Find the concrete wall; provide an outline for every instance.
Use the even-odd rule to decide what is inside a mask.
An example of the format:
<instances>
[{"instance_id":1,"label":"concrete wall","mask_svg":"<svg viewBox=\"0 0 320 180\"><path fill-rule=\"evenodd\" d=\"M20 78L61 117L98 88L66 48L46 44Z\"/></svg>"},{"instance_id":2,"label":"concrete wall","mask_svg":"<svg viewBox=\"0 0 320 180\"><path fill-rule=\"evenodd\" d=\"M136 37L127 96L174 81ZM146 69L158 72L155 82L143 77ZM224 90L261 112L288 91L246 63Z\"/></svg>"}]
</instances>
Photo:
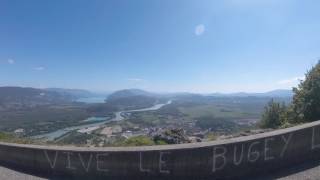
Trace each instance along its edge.
<instances>
[{"instance_id":1,"label":"concrete wall","mask_svg":"<svg viewBox=\"0 0 320 180\"><path fill-rule=\"evenodd\" d=\"M111 148L83 148L61 147L54 147L0 143L0 163L48 175L66 175L70 177L100 177L104 179L128 179L132 180L137 179L195 179L199 180L204 179L215 179L235 177L240 177L254 173L265 173L311 159L320 158L320 121L282 130L256 135L215 142L166 146Z\"/></svg>"}]
</instances>

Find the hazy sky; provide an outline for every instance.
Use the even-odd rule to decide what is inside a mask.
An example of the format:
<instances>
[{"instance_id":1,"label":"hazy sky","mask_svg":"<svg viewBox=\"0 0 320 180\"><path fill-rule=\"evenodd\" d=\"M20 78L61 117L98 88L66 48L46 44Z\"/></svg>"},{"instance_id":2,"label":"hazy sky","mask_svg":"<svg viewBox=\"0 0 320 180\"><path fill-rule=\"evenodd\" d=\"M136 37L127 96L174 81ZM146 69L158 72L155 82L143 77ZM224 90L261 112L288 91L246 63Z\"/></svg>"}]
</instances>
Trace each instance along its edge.
<instances>
[{"instance_id":1,"label":"hazy sky","mask_svg":"<svg viewBox=\"0 0 320 180\"><path fill-rule=\"evenodd\" d=\"M95 90L113 90L125 88L141 88L152 91L231 92L241 91L258 92L293 87L308 69L320 59L320 1L316 0L191 0L51 0L0 0L0 86L12 85L42 87L81 88Z\"/></svg>"}]
</instances>

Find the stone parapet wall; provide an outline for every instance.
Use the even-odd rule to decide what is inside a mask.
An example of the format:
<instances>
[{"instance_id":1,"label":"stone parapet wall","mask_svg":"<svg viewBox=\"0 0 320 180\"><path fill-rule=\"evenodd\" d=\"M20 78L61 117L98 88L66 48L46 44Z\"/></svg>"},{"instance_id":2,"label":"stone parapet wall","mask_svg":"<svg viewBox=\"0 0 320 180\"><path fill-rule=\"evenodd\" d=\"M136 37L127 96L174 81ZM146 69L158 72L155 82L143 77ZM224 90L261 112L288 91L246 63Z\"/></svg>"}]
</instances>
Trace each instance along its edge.
<instances>
[{"instance_id":1,"label":"stone parapet wall","mask_svg":"<svg viewBox=\"0 0 320 180\"><path fill-rule=\"evenodd\" d=\"M266 173L309 160L320 158L320 121L302 125L291 128L260 134L226 140L203 143L142 147L87 148L61 147L26 145L4 143L0 143L0 163L6 165L20 169L27 170L50 176L55 175L60 175L70 177L85 177L117 180L115 179L144 179L148 180L153 179L195 179L199 180L204 179L227 179L233 177L242 177L253 174L262 173Z\"/></svg>"}]
</instances>

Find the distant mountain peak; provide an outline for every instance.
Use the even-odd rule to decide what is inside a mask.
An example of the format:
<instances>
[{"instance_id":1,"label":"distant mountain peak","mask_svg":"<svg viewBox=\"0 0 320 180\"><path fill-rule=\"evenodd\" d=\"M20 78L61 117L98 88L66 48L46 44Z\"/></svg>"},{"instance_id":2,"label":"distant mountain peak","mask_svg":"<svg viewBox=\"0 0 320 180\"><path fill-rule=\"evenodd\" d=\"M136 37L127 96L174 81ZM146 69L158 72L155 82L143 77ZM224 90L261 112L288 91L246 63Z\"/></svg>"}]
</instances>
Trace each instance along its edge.
<instances>
[{"instance_id":1,"label":"distant mountain peak","mask_svg":"<svg viewBox=\"0 0 320 180\"><path fill-rule=\"evenodd\" d=\"M120 90L116 91L110 95L109 94L108 99L122 98L136 96L153 96L154 94L150 92L144 90L138 89L122 89L124 90Z\"/></svg>"}]
</instances>

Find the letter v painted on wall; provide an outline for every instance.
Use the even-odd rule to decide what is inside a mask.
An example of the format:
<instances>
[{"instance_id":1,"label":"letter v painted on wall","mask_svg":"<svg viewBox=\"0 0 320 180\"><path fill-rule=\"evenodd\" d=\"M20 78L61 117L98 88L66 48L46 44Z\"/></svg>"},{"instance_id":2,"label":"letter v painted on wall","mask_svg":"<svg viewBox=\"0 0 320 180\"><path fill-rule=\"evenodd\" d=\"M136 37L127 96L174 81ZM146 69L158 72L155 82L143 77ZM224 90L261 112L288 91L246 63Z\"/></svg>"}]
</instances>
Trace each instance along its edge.
<instances>
[{"instance_id":1,"label":"letter v painted on wall","mask_svg":"<svg viewBox=\"0 0 320 180\"><path fill-rule=\"evenodd\" d=\"M55 154L52 160L51 158L50 158L47 150L44 150L44 153L49 164L52 169L54 169L56 165L57 157L58 159L58 153L60 152L56 151L55 150Z\"/></svg>"},{"instance_id":2,"label":"letter v painted on wall","mask_svg":"<svg viewBox=\"0 0 320 180\"><path fill-rule=\"evenodd\" d=\"M87 163L85 163L85 161L81 154L79 153L78 155L82 165L86 172L89 172L89 170L93 157L93 156L94 155L90 154L88 161L87 159Z\"/></svg>"}]
</instances>

